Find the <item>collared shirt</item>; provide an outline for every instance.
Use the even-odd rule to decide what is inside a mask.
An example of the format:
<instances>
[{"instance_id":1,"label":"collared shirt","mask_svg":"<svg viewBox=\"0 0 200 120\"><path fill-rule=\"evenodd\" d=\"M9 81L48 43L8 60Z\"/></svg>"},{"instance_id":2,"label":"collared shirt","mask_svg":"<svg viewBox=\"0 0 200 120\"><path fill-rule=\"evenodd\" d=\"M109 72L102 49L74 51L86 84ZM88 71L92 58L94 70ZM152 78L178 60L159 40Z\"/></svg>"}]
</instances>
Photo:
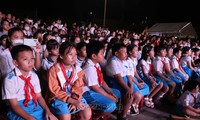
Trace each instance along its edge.
<instances>
[{"instance_id":1,"label":"collared shirt","mask_svg":"<svg viewBox=\"0 0 200 120\"><path fill-rule=\"evenodd\" d=\"M157 71L161 73L163 73L163 69L164 65L163 66L162 60L163 60L165 59L158 56L156 56L153 60L153 67L156 73L156 71Z\"/></svg>"},{"instance_id":2,"label":"collared shirt","mask_svg":"<svg viewBox=\"0 0 200 120\"><path fill-rule=\"evenodd\" d=\"M193 96L190 94L193 94L189 91L185 91L178 100L177 103L178 104L180 104L184 106L190 106L188 105L193 106L195 105L194 101L195 101ZM196 98L196 101L197 103L200 102L200 93L199 92L195 94L193 93Z\"/></svg>"},{"instance_id":3,"label":"collared shirt","mask_svg":"<svg viewBox=\"0 0 200 120\"><path fill-rule=\"evenodd\" d=\"M114 75L118 74L122 75L120 76L123 77L127 75L130 75L130 70L126 68L128 68L128 64L126 60L120 61L122 60L120 60L115 56L113 56L111 60L107 62L106 69L107 76L112 77L114 77Z\"/></svg>"},{"instance_id":4,"label":"collared shirt","mask_svg":"<svg viewBox=\"0 0 200 120\"><path fill-rule=\"evenodd\" d=\"M85 76L86 78L85 83L86 87L85 85L83 89L84 92L90 90L90 88L88 87L96 85L100 86L98 81L98 77L96 69L94 66L99 67L100 67L99 63L98 63L95 65L92 61L91 59L88 59L84 67L83 68L84 73L85 71Z\"/></svg>"},{"instance_id":5,"label":"collared shirt","mask_svg":"<svg viewBox=\"0 0 200 120\"><path fill-rule=\"evenodd\" d=\"M173 56L171 60L172 69L174 70L175 69L179 69L179 64L181 64L177 61L179 61L177 57L175 56Z\"/></svg>"},{"instance_id":6,"label":"collared shirt","mask_svg":"<svg viewBox=\"0 0 200 120\"><path fill-rule=\"evenodd\" d=\"M25 98L25 93L24 88L25 82L18 76L22 75L21 71L17 68L14 69L14 70L7 75L4 81L4 83L2 89L2 99L6 100L7 99L12 99L17 98L18 101L26 99ZM35 93L40 93L41 91L41 89L39 79L37 75L37 74L32 71L29 72L27 77L30 77L31 75L31 81L30 81L34 88ZM32 96L29 97L32 99ZM30 89L29 90L30 92Z\"/></svg>"},{"instance_id":7,"label":"collared shirt","mask_svg":"<svg viewBox=\"0 0 200 120\"><path fill-rule=\"evenodd\" d=\"M49 68L55 64L55 63L50 57L50 56L47 57L42 60L42 68L47 71L47 70L51 69Z\"/></svg>"},{"instance_id":8,"label":"collared shirt","mask_svg":"<svg viewBox=\"0 0 200 120\"><path fill-rule=\"evenodd\" d=\"M148 74L150 70L150 66L152 63L151 59L150 61L147 60L146 62L143 58L139 63L138 66L139 70L138 68L139 73L142 73L142 67L144 66L146 70L146 74Z\"/></svg>"},{"instance_id":9,"label":"collared shirt","mask_svg":"<svg viewBox=\"0 0 200 120\"><path fill-rule=\"evenodd\" d=\"M184 56L180 59L180 63L182 67L184 67L188 66L187 62L192 61L192 60L191 56Z\"/></svg>"}]
</instances>

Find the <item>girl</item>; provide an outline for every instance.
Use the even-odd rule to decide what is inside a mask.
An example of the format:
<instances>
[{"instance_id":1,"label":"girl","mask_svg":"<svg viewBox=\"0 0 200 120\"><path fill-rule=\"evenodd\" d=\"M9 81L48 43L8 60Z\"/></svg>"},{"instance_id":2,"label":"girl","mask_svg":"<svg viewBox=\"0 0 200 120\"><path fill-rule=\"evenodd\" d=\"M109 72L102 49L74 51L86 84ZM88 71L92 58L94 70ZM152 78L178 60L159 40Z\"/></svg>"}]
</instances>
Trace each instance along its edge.
<instances>
[{"instance_id":1,"label":"girl","mask_svg":"<svg viewBox=\"0 0 200 120\"><path fill-rule=\"evenodd\" d=\"M200 97L199 86L200 86L198 81L192 80L190 80L185 83L184 92L178 100L177 103L177 107L178 113L179 115L183 115L187 117L191 116L192 117L198 117L199 119L200 115L200 105L199 107Z\"/></svg>"},{"instance_id":2,"label":"girl","mask_svg":"<svg viewBox=\"0 0 200 120\"><path fill-rule=\"evenodd\" d=\"M74 44L70 42L66 42L62 43L59 50L60 58L59 62L55 64L50 68L48 76L49 95L48 96L50 107L50 108L54 114L58 115L59 119L62 120L70 120L71 118L71 114L77 113L78 111L81 118L79 119L83 120L89 120L91 116L91 111L89 106L86 101L82 96L83 92L82 94L83 80L84 73L83 71L80 67L75 65L77 57L77 54L76 49Z\"/></svg>"},{"instance_id":3,"label":"girl","mask_svg":"<svg viewBox=\"0 0 200 120\"><path fill-rule=\"evenodd\" d=\"M18 45L23 44L24 35L23 31L19 28L11 28L8 32L8 38L6 42L6 47L7 47L2 53L1 55L0 53L0 69L2 72L2 77L4 78L8 73L14 69L14 66L12 60L13 60L11 56L10 49L11 51L12 47ZM40 51L40 44L38 43L36 47L31 47L34 49L35 57L35 67L37 70L41 68L41 64Z\"/></svg>"},{"instance_id":4,"label":"girl","mask_svg":"<svg viewBox=\"0 0 200 120\"><path fill-rule=\"evenodd\" d=\"M132 106L133 104L133 108L135 108L135 112L137 113L139 112L138 107L141 100L143 96L147 96L149 93L149 88L147 84L145 83L144 82L140 77L137 72L136 67L138 62L137 59L138 51L138 47L136 45L132 45L132 44L127 46L127 50L128 56L129 56L127 60L128 64L128 68L130 69L130 73L133 79L132 79L135 99L134 100Z\"/></svg>"},{"instance_id":5,"label":"girl","mask_svg":"<svg viewBox=\"0 0 200 120\"><path fill-rule=\"evenodd\" d=\"M182 58L180 59L180 63L184 71L188 74L189 78L190 79L195 78L193 79L197 78L197 77L196 73L195 73L197 69L196 68L192 66L192 61L191 54L192 52L190 47L184 47L182 50Z\"/></svg>"},{"instance_id":6,"label":"girl","mask_svg":"<svg viewBox=\"0 0 200 120\"><path fill-rule=\"evenodd\" d=\"M149 107L153 108L154 107L154 103L153 103L152 99L161 89L163 85L163 83L158 81L153 75L152 73L153 71L152 60L150 59L154 57L154 50L152 46L148 45L147 45L143 47L142 53L141 60L140 60L138 65L139 71L140 76L149 87L150 89L150 94L144 98L145 102L145 104L148 108Z\"/></svg>"}]
</instances>

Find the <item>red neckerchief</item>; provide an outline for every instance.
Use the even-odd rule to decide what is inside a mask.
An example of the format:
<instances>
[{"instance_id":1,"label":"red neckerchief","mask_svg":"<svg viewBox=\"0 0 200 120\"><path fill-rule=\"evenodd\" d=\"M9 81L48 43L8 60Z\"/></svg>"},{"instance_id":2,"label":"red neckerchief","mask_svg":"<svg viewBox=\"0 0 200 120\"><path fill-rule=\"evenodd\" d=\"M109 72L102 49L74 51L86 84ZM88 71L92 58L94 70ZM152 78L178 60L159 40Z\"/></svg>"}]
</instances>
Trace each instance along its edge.
<instances>
[{"instance_id":1,"label":"red neckerchief","mask_svg":"<svg viewBox=\"0 0 200 120\"><path fill-rule=\"evenodd\" d=\"M149 64L149 74L152 74L153 72L153 65L151 64Z\"/></svg>"},{"instance_id":2,"label":"red neckerchief","mask_svg":"<svg viewBox=\"0 0 200 120\"><path fill-rule=\"evenodd\" d=\"M196 96L191 93L191 94L194 99L194 104L196 104Z\"/></svg>"},{"instance_id":3,"label":"red neckerchief","mask_svg":"<svg viewBox=\"0 0 200 120\"><path fill-rule=\"evenodd\" d=\"M179 59L177 57L176 59L178 63L179 69L181 68Z\"/></svg>"},{"instance_id":4,"label":"red neckerchief","mask_svg":"<svg viewBox=\"0 0 200 120\"><path fill-rule=\"evenodd\" d=\"M33 86L30 81L31 80L31 76L27 78L22 75L18 76L25 82L24 88L25 94L25 101L23 102L24 106L28 107L26 106L28 106L28 102L30 101L30 97L29 88L30 88L31 95L36 106L37 104L37 97L35 92Z\"/></svg>"},{"instance_id":5,"label":"red neckerchief","mask_svg":"<svg viewBox=\"0 0 200 120\"><path fill-rule=\"evenodd\" d=\"M163 65L163 72L165 72L165 64L164 60L161 60L161 61Z\"/></svg>"},{"instance_id":6,"label":"red neckerchief","mask_svg":"<svg viewBox=\"0 0 200 120\"><path fill-rule=\"evenodd\" d=\"M93 66L96 68L98 79L99 85L102 86L104 81L102 73L100 67Z\"/></svg>"},{"instance_id":7,"label":"red neckerchief","mask_svg":"<svg viewBox=\"0 0 200 120\"><path fill-rule=\"evenodd\" d=\"M63 64L60 62L60 64L61 70L64 76L66 81L65 84L64 89L62 90L66 91L66 87L68 84L72 85L71 81L74 76L74 70L72 71L70 76L69 79L66 73L66 70Z\"/></svg>"}]
</instances>

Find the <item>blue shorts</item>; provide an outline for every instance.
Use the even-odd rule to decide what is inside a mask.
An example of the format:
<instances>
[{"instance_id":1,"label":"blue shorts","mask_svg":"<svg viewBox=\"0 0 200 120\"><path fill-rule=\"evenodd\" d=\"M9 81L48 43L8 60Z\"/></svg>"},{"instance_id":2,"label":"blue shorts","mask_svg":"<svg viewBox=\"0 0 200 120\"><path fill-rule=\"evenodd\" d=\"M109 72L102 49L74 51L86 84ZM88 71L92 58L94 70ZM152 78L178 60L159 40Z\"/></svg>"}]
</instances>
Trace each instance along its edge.
<instances>
[{"instance_id":1,"label":"blue shorts","mask_svg":"<svg viewBox=\"0 0 200 120\"><path fill-rule=\"evenodd\" d=\"M137 92L138 90L140 92L142 96L144 96L150 94L149 87L144 81L143 87L144 86L141 90L133 81L133 89L134 87L133 93ZM134 79L134 80L138 82L138 80L135 76Z\"/></svg>"},{"instance_id":2,"label":"blue shorts","mask_svg":"<svg viewBox=\"0 0 200 120\"><path fill-rule=\"evenodd\" d=\"M37 107L34 103L33 100L31 100L28 102L28 106L26 108L23 104L24 100L20 100L22 101L18 101L18 105L27 113L32 116L37 120L46 120L45 115L45 113L43 109L40 105L41 104L37 103ZM9 109L7 115L8 119L13 120L24 120L24 118L23 118L17 114L11 109Z\"/></svg>"},{"instance_id":3,"label":"blue shorts","mask_svg":"<svg viewBox=\"0 0 200 120\"><path fill-rule=\"evenodd\" d=\"M141 73L139 74L141 78L149 87L150 88L152 88L152 83L149 81L151 80L149 80L145 77L143 73ZM156 81L155 81L157 84L158 86L160 84L160 80L159 82L156 78Z\"/></svg>"},{"instance_id":4,"label":"blue shorts","mask_svg":"<svg viewBox=\"0 0 200 120\"><path fill-rule=\"evenodd\" d=\"M50 104L50 109L52 112L53 113L57 115L68 114L72 114L76 113L80 111L80 109L75 110L77 111L71 112L70 113L69 107L69 103L64 102L56 98L52 100ZM81 101L86 107L90 107L89 106L84 98L82 98Z\"/></svg>"},{"instance_id":5,"label":"blue shorts","mask_svg":"<svg viewBox=\"0 0 200 120\"><path fill-rule=\"evenodd\" d=\"M173 75L167 74L168 77L169 75L170 80L174 81L176 84L175 91L178 91L182 89L182 80L181 80L177 78L172 76Z\"/></svg>"},{"instance_id":6,"label":"blue shorts","mask_svg":"<svg viewBox=\"0 0 200 120\"><path fill-rule=\"evenodd\" d=\"M180 77L182 81L182 83L186 81L186 79L184 75L179 72L178 72L174 70L175 71L173 71L175 75Z\"/></svg>"},{"instance_id":7,"label":"blue shorts","mask_svg":"<svg viewBox=\"0 0 200 120\"><path fill-rule=\"evenodd\" d=\"M169 82L167 82L162 78L156 75L155 76L155 77L158 81L163 82L163 86L164 88L173 83L172 79L171 81L171 78Z\"/></svg>"},{"instance_id":8,"label":"blue shorts","mask_svg":"<svg viewBox=\"0 0 200 120\"><path fill-rule=\"evenodd\" d=\"M83 96L87 101L90 104L92 104L92 109L95 110L99 110L103 112L110 112L114 111L117 107L115 102L112 100L103 95L92 90L90 90L85 92L84 92ZM111 87L111 91L115 94L117 98L121 98L121 94L120 93L117 89L112 89Z\"/></svg>"}]
</instances>

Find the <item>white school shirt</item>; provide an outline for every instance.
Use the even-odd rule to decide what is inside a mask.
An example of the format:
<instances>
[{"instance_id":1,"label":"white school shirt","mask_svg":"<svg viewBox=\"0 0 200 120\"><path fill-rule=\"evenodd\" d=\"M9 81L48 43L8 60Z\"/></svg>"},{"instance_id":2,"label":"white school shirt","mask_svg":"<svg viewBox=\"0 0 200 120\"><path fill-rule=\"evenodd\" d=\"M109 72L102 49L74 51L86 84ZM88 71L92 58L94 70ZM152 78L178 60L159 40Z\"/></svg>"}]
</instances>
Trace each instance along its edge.
<instances>
[{"instance_id":1,"label":"white school shirt","mask_svg":"<svg viewBox=\"0 0 200 120\"><path fill-rule=\"evenodd\" d=\"M49 68L55 64L55 63L49 56L47 57L45 57L42 61L42 68L47 71L47 70L51 69Z\"/></svg>"},{"instance_id":2,"label":"white school shirt","mask_svg":"<svg viewBox=\"0 0 200 120\"><path fill-rule=\"evenodd\" d=\"M2 73L2 77L5 78L8 73L12 71L15 67L13 63L13 61L9 48L5 49L0 55L0 69Z\"/></svg>"},{"instance_id":3,"label":"white school shirt","mask_svg":"<svg viewBox=\"0 0 200 120\"><path fill-rule=\"evenodd\" d=\"M189 66L187 64L187 62L192 61L192 60L191 56L183 56L180 60L180 65L183 67Z\"/></svg>"},{"instance_id":4,"label":"white school shirt","mask_svg":"<svg viewBox=\"0 0 200 120\"><path fill-rule=\"evenodd\" d=\"M4 80L3 86L2 89L2 99L4 100L8 99L12 99L17 98L18 101L26 99L25 98L25 94L24 87L25 83L24 80L23 80L18 76L22 75L22 74L18 68L15 68L13 71L8 74ZM41 91L41 89L39 79L36 73L32 71L30 71L27 77L31 76L31 80L30 81L33 86L35 93L40 93ZM30 98L32 99L32 97L30 94ZM29 91L30 93L30 88Z\"/></svg>"},{"instance_id":5,"label":"white school shirt","mask_svg":"<svg viewBox=\"0 0 200 120\"><path fill-rule=\"evenodd\" d=\"M194 106L195 105L194 101L194 97L192 96L190 91L185 91L177 101L177 104L180 104L184 106L185 107L191 105L189 106ZM200 93L199 92L195 94L196 98L196 101L197 103L200 102Z\"/></svg>"},{"instance_id":6,"label":"white school shirt","mask_svg":"<svg viewBox=\"0 0 200 120\"><path fill-rule=\"evenodd\" d=\"M2 53L5 49L1 44L0 46L0 54L2 54Z\"/></svg>"},{"instance_id":7,"label":"white school shirt","mask_svg":"<svg viewBox=\"0 0 200 120\"><path fill-rule=\"evenodd\" d=\"M178 70L179 68L179 64L177 59L179 59L175 56L173 56L171 60L172 70L173 68L173 70L177 68Z\"/></svg>"},{"instance_id":8,"label":"white school shirt","mask_svg":"<svg viewBox=\"0 0 200 120\"><path fill-rule=\"evenodd\" d=\"M164 61L166 65L167 64L168 69L171 70L172 69L171 66L171 61L168 57L164 57Z\"/></svg>"},{"instance_id":9,"label":"white school shirt","mask_svg":"<svg viewBox=\"0 0 200 120\"><path fill-rule=\"evenodd\" d=\"M113 56L107 63L106 68L106 72L107 76L112 77L114 77L114 75L118 74L122 75L120 76L123 77L127 75L130 75L130 70L128 68L128 64L126 60L122 61L120 60L115 56Z\"/></svg>"},{"instance_id":10,"label":"white school shirt","mask_svg":"<svg viewBox=\"0 0 200 120\"><path fill-rule=\"evenodd\" d=\"M129 70L132 77L133 76L134 78L134 73L136 68L135 67L135 63L132 59L128 57L126 61L127 61Z\"/></svg>"},{"instance_id":11,"label":"white school shirt","mask_svg":"<svg viewBox=\"0 0 200 120\"><path fill-rule=\"evenodd\" d=\"M153 67L156 73L156 71L157 71L161 73L163 73L163 68L164 66L161 60L163 60L165 59L158 56L156 56L153 60Z\"/></svg>"},{"instance_id":12,"label":"white school shirt","mask_svg":"<svg viewBox=\"0 0 200 120\"><path fill-rule=\"evenodd\" d=\"M80 67L82 67L85 62L85 60L80 60L77 56L76 64Z\"/></svg>"},{"instance_id":13,"label":"white school shirt","mask_svg":"<svg viewBox=\"0 0 200 120\"><path fill-rule=\"evenodd\" d=\"M150 69L151 61L152 60L148 61L149 60L145 61L143 58L139 63L138 66L139 70L138 68L139 73L142 73L142 67L144 66L146 70L146 74L148 74Z\"/></svg>"},{"instance_id":14,"label":"white school shirt","mask_svg":"<svg viewBox=\"0 0 200 120\"><path fill-rule=\"evenodd\" d=\"M84 81L86 86L83 87L83 92L88 91L91 89L88 87L92 86L97 85L100 87L98 80L98 77L96 69L94 66L99 67L100 67L99 63L98 63L95 65L92 61L91 59L88 59L86 63L83 68L84 74L85 72L85 77L86 77L85 81Z\"/></svg>"}]
</instances>

